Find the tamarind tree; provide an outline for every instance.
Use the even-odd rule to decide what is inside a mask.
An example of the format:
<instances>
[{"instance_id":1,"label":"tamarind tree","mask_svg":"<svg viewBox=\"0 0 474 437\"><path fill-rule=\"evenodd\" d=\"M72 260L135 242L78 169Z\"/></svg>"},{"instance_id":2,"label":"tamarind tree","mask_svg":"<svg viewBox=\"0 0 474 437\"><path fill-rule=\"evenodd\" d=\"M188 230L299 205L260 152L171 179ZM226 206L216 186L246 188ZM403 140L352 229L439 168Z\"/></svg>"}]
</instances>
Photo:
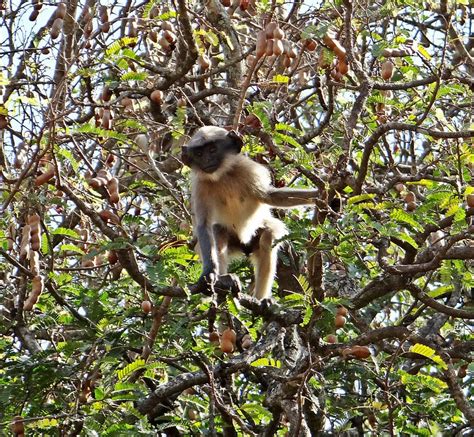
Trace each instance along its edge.
<instances>
[{"instance_id":1,"label":"tamarind tree","mask_svg":"<svg viewBox=\"0 0 474 437\"><path fill-rule=\"evenodd\" d=\"M472 435L474 427L473 383L474 257L474 3L470 0L332 0L294 1L262 0L182 0L128 1L66 0L62 2L0 0L0 435L151 435L176 436ZM202 124L235 128L245 139L245 153L271 169L275 186L318 188L320 195L314 207L278 212L290 231L280 253L272 302L259 302L248 295L253 281L247 260L235 260L231 270L241 282L219 280L211 297L191 293L202 268L193 250L188 171L180 161L180 148Z\"/></svg>"}]
</instances>

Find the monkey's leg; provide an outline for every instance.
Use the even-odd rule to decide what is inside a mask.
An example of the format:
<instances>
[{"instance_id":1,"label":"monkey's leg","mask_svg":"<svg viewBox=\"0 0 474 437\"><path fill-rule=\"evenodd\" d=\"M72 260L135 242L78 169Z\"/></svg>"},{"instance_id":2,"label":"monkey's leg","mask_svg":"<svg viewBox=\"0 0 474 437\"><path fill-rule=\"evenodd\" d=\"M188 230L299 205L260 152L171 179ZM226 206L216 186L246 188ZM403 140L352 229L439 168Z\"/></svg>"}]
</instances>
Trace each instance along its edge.
<instances>
[{"instance_id":1,"label":"monkey's leg","mask_svg":"<svg viewBox=\"0 0 474 437\"><path fill-rule=\"evenodd\" d=\"M221 225L215 224L213 227L213 231L217 252L217 272L219 276L227 274L228 264L228 256L229 234L227 229Z\"/></svg>"},{"instance_id":2,"label":"monkey's leg","mask_svg":"<svg viewBox=\"0 0 474 437\"><path fill-rule=\"evenodd\" d=\"M255 271L255 286L252 294L259 300L270 298L272 285L276 270L278 246L272 247L274 239L273 231L269 228L264 228L261 234L258 242L258 246L252 253L251 258Z\"/></svg>"}]
</instances>

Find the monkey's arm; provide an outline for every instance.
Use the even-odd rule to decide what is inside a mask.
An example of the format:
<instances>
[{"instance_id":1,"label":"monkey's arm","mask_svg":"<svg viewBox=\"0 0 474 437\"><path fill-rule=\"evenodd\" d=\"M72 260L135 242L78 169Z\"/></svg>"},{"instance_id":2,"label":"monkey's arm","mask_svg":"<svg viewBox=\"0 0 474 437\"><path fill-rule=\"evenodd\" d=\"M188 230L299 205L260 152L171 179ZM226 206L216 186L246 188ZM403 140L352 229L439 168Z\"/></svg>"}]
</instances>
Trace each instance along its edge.
<instances>
[{"instance_id":1,"label":"monkey's arm","mask_svg":"<svg viewBox=\"0 0 474 437\"><path fill-rule=\"evenodd\" d=\"M267 192L263 200L265 203L274 207L289 208L296 206L314 204L319 194L319 190L307 189L285 188L279 188L271 187Z\"/></svg>"},{"instance_id":2,"label":"monkey's arm","mask_svg":"<svg viewBox=\"0 0 474 437\"><path fill-rule=\"evenodd\" d=\"M195 209L195 234L198 240L199 252L202 264L202 273L196 285L202 291L209 288L209 284L214 284L217 279L217 256L215 248L214 240L208 221L208 205L201 203L201 205Z\"/></svg>"}]
</instances>

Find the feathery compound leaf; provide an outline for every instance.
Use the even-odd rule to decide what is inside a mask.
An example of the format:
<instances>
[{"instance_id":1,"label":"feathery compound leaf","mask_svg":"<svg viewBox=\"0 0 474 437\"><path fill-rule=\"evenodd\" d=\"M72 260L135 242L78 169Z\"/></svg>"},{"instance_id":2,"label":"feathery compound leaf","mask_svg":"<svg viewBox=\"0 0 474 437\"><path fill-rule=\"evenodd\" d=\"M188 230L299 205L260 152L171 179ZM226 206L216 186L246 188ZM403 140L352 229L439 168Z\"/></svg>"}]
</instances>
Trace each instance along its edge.
<instances>
[{"instance_id":1,"label":"feathery compound leaf","mask_svg":"<svg viewBox=\"0 0 474 437\"><path fill-rule=\"evenodd\" d=\"M145 361L142 359L137 359L137 360L131 363L122 369L119 369L117 372L118 379L121 380L125 379L127 376L139 369L141 369L145 367Z\"/></svg>"},{"instance_id":2,"label":"feathery compound leaf","mask_svg":"<svg viewBox=\"0 0 474 437\"><path fill-rule=\"evenodd\" d=\"M418 343L410 347L409 351L423 356L433 361L445 370L447 369L447 365L446 364L440 356L436 354L435 350L425 345L423 345Z\"/></svg>"}]
</instances>

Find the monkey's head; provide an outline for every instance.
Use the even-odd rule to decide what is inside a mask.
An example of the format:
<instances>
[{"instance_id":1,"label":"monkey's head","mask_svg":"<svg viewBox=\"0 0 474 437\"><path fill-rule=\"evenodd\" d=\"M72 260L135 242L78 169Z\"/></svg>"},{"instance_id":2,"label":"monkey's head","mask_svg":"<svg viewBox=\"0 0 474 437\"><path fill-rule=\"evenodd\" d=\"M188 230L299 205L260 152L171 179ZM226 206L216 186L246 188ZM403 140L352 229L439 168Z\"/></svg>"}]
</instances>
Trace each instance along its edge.
<instances>
[{"instance_id":1,"label":"monkey's head","mask_svg":"<svg viewBox=\"0 0 474 437\"><path fill-rule=\"evenodd\" d=\"M193 169L197 169L210 174L221 168L224 162L229 155L235 155L240 153L243 143L241 138L237 133L215 126L206 126L200 128L192 137L188 143L182 149L182 162Z\"/></svg>"}]
</instances>

